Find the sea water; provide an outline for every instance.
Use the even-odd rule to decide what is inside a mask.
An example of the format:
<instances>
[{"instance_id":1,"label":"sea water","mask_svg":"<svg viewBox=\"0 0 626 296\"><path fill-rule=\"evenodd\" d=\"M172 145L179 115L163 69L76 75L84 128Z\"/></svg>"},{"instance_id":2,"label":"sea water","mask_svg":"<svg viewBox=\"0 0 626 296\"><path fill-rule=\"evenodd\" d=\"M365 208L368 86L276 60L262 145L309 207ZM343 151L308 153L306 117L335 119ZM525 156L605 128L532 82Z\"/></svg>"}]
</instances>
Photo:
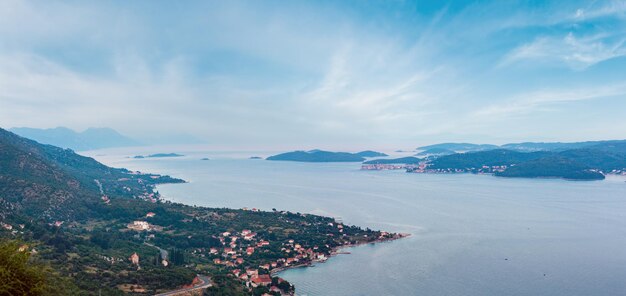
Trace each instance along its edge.
<instances>
[{"instance_id":1,"label":"sea water","mask_svg":"<svg viewBox=\"0 0 626 296\"><path fill-rule=\"evenodd\" d=\"M409 174L402 171L360 171L360 163L299 163L247 159L252 153L238 153L197 151L175 158L132 159L133 151L118 150L93 152L92 156L110 165L182 178L190 183L157 186L160 193L168 199L186 204L213 207L274 209L329 216L341 219L344 223L388 231L410 233L410 237L396 241L345 249L352 254L338 256L312 267L284 271L279 275L294 284L299 295L626 295L626 184L624 178L612 177L602 181L577 182L552 179L511 179L482 175L460 174L455 175Z\"/></svg>"}]
</instances>

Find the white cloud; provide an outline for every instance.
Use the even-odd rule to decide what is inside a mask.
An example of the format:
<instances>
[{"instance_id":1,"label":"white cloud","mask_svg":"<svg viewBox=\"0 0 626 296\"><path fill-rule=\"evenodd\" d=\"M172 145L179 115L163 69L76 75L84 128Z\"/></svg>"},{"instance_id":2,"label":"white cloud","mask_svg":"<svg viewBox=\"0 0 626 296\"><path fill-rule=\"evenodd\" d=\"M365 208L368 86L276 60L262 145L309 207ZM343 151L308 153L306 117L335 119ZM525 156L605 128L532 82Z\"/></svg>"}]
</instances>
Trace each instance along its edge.
<instances>
[{"instance_id":1,"label":"white cloud","mask_svg":"<svg viewBox=\"0 0 626 296\"><path fill-rule=\"evenodd\" d=\"M603 61L626 55L626 48L624 45L626 37L622 37L616 41L609 41L615 36L608 36L605 34L600 34L588 37L578 38L571 31L563 37L540 37L528 44L523 45L511 51L503 60L499 66L504 66L523 61L528 60L550 61L562 63L576 70L581 70Z\"/></svg>"},{"instance_id":2,"label":"white cloud","mask_svg":"<svg viewBox=\"0 0 626 296\"><path fill-rule=\"evenodd\" d=\"M491 68L493 61L507 53L502 66L531 61L536 67L530 75L542 76L540 65L547 61L561 63L578 70L626 54L619 30L604 32L598 30L581 34L571 27L554 29L564 23L576 23L604 16L620 16L624 10L623 2L604 2L600 5L555 5L557 9L534 10L522 5L509 7L497 1L487 4L479 3L458 9L457 5L449 5L430 15L406 9L399 3L385 4L385 9L376 10L370 5L362 12L340 3L283 3L272 8L269 4L231 1L201 2L192 8L149 3L149 11L139 2L118 6L114 2L69 3L9 1L0 4L0 125L7 127L19 125L45 127L65 125L78 129L99 125L113 127L130 134L182 129L203 138L244 143L256 140L269 142L376 141L411 141L420 136L433 136L460 131L473 134L489 133L488 127L473 125L474 115L497 118L505 125L501 114L521 114L535 111L568 98L589 99L596 90L607 94L620 92L597 85L593 89L549 92L538 82L528 94L516 95L520 69L515 67ZM560 36L536 36L536 27L549 27ZM521 34L529 39L527 44L511 49ZM567 76L577 72L564 68L559 73Z\"/></svg>"},{"instance_id":3,"label":"white cloud","mask_svg":"<svg viewBox=\"0 0 626 296\"><path fill-rule=\"evenodd\" d=\"M484 118L495 120L506 118L517 115L535 112L540 108L557 104L588 100L596 100L610 97L621 96L626 96L626 84L617 84L601 86L584 87L571 89L543 90L515 95L513 98L506 100L502 103L494 104L480 109L472 113L471 118L475 119Z\"/></svg>"}]
</instances>

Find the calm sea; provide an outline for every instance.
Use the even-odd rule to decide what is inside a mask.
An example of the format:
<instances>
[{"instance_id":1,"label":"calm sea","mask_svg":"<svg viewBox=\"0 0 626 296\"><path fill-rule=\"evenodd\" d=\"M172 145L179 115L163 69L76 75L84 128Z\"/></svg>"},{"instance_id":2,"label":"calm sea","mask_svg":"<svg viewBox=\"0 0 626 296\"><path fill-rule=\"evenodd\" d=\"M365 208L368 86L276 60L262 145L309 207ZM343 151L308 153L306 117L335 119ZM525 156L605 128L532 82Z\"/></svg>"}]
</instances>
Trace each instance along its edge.
<instances>
[{"instance_id":1,"label":"calm sea","mask_svg":"<svg viewBox=\"0 0 626 296\"><path fill-rule=\"evenodd\" d=\"M285 162L245 159L255 153L192 152L181 158L133 159L125 157L141 153L116 149L88 153L107 164L183 178L191 183L159 186L158 190L167 198L188 204L215 207L278 209L337 217L350 224L390 231L412 233L411 237L397 241L346 249L352 254L336 256L324 264L284 272L280 275L296 285L299 295L626 295L626 184L622 178L610 178L604 181L580 182L553 180L511 179L472 175L436 175L408 174L401 171L360 171L359 163L341 164L320 164ZM201 157L210 157L210 161L201 161Z\"/></svg>"}]
</instances>

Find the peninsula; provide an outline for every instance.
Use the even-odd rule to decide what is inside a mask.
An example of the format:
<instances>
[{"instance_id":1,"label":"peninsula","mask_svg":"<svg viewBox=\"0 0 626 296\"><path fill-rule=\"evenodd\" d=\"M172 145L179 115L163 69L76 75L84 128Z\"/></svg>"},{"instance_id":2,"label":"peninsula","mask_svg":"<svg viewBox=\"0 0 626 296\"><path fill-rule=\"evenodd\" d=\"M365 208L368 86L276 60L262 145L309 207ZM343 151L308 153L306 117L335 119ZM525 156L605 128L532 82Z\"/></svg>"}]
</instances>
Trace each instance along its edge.
<instances>
[{"instance_id":1,"label":"peninsula","mask_svg":"<svg viewBox=\"0 0 626 296\"><path fill-rule=\"evenodd\" d=\"M21 268L31 268L33 274L27 281L9 281L21 291L29 291L33 286L46 292L42 294L81 295L148 295L199 286L206 289L206 295L292 295L295 289L288 282L274 275L274 271L327 260L337 248L396 239L403 235L351 226L327 217L278 210L264 211L253 208L233 209L198 207L164 201L154 188L156 184L185 182L177 178L108 167L90 158L78 155L72 151L38 143L0 129L0 193L2 197L0 204L0 254L21 254L43 264L32 268L23 260ZM51 268L58 272L46 272Z\"/></svg>"}]
</instances>

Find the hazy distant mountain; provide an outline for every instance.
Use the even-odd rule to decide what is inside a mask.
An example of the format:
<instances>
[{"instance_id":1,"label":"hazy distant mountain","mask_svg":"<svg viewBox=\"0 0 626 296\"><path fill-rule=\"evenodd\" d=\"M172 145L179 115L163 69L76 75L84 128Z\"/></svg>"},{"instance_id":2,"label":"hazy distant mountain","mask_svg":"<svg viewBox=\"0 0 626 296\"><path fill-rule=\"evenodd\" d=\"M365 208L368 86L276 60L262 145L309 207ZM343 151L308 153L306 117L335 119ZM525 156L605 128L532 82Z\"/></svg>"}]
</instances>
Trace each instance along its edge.
<instances>
[{"instance_id":1,"label":"hazy distant mountain","mask_svg":"<svg viewBox=\"0 0 626 296\"><path fill-rule=\"evenodd\" d=\"M176 157L180 157L185 156L180 154L174 153L155 153L157 154L146 155L148 156L139 155L132 157L136 159L151 158L163 158ZM209 158L205 159L208 160L208 159Z\"/></svg>"},{"instance_id":2,"label":"hazy distant mountain","mask_svg":"<svg viewBox=\"0 0 626 296\"><path fill-rule=\"evenodd\" d=\"M441 148L432 148L423 151L415 155L418 156L437 156L454 154L456 152L455 151L447 149Z\"/></svg>"},{"instance_id":3,"label":"hazy distant mountain","mask_svg":"<svg viewBox=\"0 0 626 296\"><path fill-rule=\"evenodd\" d=\"M369 150L365 150L367 151L363 151L356 153L353 154L364 157L383 157L388 156L387 154L375 151Z\"/></svg>"},{"instance_id":4,"label":"hazy distant mountain","mask_svg":"<svg viewBox=\"0 0 626 296\"><path fill-rule=\"evenodd\" d=\"M520 151L561 151L573 149L588 148L594 147L607 146L613 144L626 143L626 141L614 140L607 141L597 141L575 142L568 143L558 142L535 142L513 143L505 144L501 146L502 148Z\"/></svg>"},{"instance_id":5,"label":"hazy distant mountain","mask_svg":"<svg viewBox=\"0 0 626 296\"><path fill-rule=\"evenodd\" d=\"M499 146L490 144L483 144L461 143L441 143L437 144L419 147L416 149L420 150L441 149L451 150L456 152L463 151L481 151L497 149L499 148Z\"/></svg>"},{"instance_id":6,"label":"hazy distant mountain","mask_svg":"<svg viewBox=\"0 0 626 296\"><path fill-rule=\"evenodd\" d=\"M433 152L432 154L437 151L446 152L446 151L463 152L467 152L484 151L498 149L504 149L522 152L545 151L562 151L574 149L591 148L596 149L613 145L624 145L626 140L608 140L604 141L567 142L532 142L510 143L499 146L490 144L454 143L443 143L419 147L418 150L426 150L416 155L421 156L428 154L427 152Z\"/></svg>"},{"instance_id":7,"label":"hazy distant mountain","mask_svg":"<svg viewBox=\"0 0 626 296\"><path fill-rule=\"evenodd\" d=\"M129 146L138 145L138 142L122 135L110 128L89 128L82 132L77 132L65 127L60 127L48 129L42 129L22 127L20 128L11 128L10 131L20 136L34 140L40 143L53 145L64 148L68 148L77 151L90 150L104 148Z\"/></svg>"},{"instance_id":8,"label":"hazy distant mountain","mask_svg":"<svg viewBox=\"0 0 626 296\"><path fill-rule=\"evenodd\" d=\"M401 157L403 158L387 159L377 159L364 162L364 164L417 164L421 162L422 160L418 158L414 157Z\"/></svg>"},{"instance_id":9,"label":"hazy distant mountain","mask_svg":"<svg viewBox=\"0 0 626 296\"><path fill-rule=\"evenodd\" d=\"M355 153L352 153L352 154L364 157L383 157L388 156L387 154L375 151L370 150L366 150L364 151L359 152ZM312 149L305 152L310 153L325 152L324 150L318 149Z\"/></svg>"}]
</instances>

